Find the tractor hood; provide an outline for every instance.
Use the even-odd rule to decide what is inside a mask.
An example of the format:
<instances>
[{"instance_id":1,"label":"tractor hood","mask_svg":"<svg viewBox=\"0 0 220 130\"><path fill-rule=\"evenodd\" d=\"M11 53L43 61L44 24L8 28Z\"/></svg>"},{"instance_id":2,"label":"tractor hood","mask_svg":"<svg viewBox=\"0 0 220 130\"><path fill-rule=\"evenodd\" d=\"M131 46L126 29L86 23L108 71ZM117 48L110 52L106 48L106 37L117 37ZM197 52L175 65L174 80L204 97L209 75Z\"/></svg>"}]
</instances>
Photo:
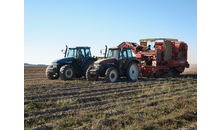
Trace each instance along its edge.
<instances>
[{"instance_id":1,"label":"tractor hood","mask_svg":"<svg viewBox=\"0 0 220 130\"><path fill-rule=\"evenodd\" d=\"M94 63L96 63L101 64L99 63L104 64L105 64L113 62L117 61L116 60L115 58L108 58L100 60L99 60Z\"/></svg>"},{"instance_id":2,"label":"tractor hood","mask_svg":"<svg viewBox=\"0 0 220 130\"><path fill-rule=\"evenodd\" d=\"M67 57L69 58L64 58L55 60L52 62L57 62L62 63L70 61L73 61L75 59L72 57Z\"/></svg>"}]
</instances>

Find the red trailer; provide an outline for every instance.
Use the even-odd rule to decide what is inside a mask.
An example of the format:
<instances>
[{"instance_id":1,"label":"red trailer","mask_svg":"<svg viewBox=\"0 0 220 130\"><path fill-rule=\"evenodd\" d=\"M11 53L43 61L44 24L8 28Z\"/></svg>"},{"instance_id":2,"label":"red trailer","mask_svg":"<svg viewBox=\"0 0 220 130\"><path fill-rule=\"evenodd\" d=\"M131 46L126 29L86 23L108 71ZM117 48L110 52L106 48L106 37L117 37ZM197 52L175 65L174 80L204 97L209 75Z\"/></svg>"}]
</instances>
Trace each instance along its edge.
<instances>
[{"instance_id":1,"label":"red trailer","mask_svg":"<svg viewBox=\"0 0 220 130\"><path fill-rule=\"evenodd\" d=\"M153 77L153 76L158 77L162 75L174 76L178 75L183 72L185 68L189 68L189 64L187 61L187 57L188 45L185 43L176 39L162 38L154 38L152 39L141 39L140 42L140 46L136 43L128 42L124 42L117 46L120 47L125 47L123 48L131 47L133 52L136 56L136 59L140 60L139 61L139 75Z\"/></svg>"}]
</instances>

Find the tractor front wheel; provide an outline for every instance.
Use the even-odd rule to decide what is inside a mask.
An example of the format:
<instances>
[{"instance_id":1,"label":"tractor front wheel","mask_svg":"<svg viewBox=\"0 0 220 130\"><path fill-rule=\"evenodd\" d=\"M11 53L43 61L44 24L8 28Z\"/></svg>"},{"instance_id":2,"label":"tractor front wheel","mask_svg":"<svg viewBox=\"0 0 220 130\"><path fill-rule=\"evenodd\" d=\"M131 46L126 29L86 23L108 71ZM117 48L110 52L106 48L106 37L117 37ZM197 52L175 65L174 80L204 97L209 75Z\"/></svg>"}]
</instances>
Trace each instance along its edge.
<instances>
[{"instance_id":1,"label":"tractor front wheel","mask_svg":"<svg viewBox=\"0 0 220 130\"><path fill-rule=\"evenodd\" d=\"M61 67L60 70L60 78L63 80L70 80L74 78L75 74L75 70L73 66L69 65L65 65Z\"/></svg>"},{"instance_id":2,"label":"tractor front wheel","mask_svg":"<svg viewBox=\"0 0 220 130\"><path fill-rule=\"evenodd\" d=\"M90 81L93 81L98 80L98 75L91 75L90 72L91 68L92 70L92 66L91 66L87 69L86 74L86 79Z\"/></svg>"},{"instance_id":3,"label":"tractor front wheel","mask_svg":"<svg viewBox=\"0 0 220 130\"><path fill-rule=\"evenodd\" d=\"M53 73L46 72L46 77L51 80L56 79L60 78L59 77L58 73L57 75L51 74Z\"/></svg>"},{"instance_id":4,"label":"tractor front wheel","mask_svg":"<svg viewBox=\"0 0 220 130\"><path fill-rule=\"evenodd\" d=\"M106 80L106 82L116 82L119 76L118 71L115 67L111 67L107 69L105 74Z\"/></svg>"},{"instance_id":5,"label":"tractor front wheel","mask_svg":"<svg viewBox=\"0 0 220 130\"><path fill-rule=\"evenodd\" d=\"M46 70L45 74L47 78L51 80L56 79L60 78L59 77L59 75L58 74L54 74L49 72L48 71L49 68L53 67L53 65L49 65Z\"/></svg>"}]
</instances>

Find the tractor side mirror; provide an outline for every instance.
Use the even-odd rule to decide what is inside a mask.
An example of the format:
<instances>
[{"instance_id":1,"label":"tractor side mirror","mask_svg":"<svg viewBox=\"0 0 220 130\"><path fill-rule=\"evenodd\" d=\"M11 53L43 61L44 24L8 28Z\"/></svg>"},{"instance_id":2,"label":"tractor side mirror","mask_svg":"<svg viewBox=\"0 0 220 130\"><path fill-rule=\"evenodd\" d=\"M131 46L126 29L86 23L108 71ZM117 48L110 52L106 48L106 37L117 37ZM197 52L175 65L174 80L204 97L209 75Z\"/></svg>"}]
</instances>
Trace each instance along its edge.
<instances>
[{"instance_id":1,"label":"tractor side mirror","mask_svg":"<svg viewBox=\"0 0 220 130\"><path fill-rule=\"evenodd\" d=\"M101 49L100 52L101 55L104 55L105 58L106 58L106 54L107 54L107 45L105 45L105 49ZM105 51L104 50L105 50ZM104 51L104 52L103 51Z\"/></svg>"},{"instance_id":2,"label":"tractor side mirror","mask_svg":"<svg viewBox=\"0 0 220 130\"><path fill-rule=\"evenodd\" d=\"M62 49L61 52L64 53L66 52Z\"/></svg>"},{"instance_id":3,"label":"tractor side mirror","mask_svg":"<svg viewBox=\"0 0 220 130\"><path fill-rule=\"evenodd\" d=\"M105 55L105 51L104 53L103 50L100 50L100 54L103 55Z\"/></svg>"}]
</instances>

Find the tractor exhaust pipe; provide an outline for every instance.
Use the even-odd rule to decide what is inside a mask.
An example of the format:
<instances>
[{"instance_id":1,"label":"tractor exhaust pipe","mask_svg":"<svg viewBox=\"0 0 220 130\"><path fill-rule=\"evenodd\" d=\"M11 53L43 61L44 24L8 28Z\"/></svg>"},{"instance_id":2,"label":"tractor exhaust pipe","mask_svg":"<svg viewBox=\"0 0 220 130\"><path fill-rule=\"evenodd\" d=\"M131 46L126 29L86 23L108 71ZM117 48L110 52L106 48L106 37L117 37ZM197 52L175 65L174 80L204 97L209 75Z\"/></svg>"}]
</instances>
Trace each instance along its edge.
<instances>
[{"instance_id":1,"label":"tractor exhaust pipe","mask_svg":"<svg viewBox=\"0 0 220 130\"><path fill-rule=\"evenodd\" d=\"M107 45L105 45L105 57L103 58L106 58L107 52Z\"/></svg>"},{"instance_id":2,"label":"tractor exhaust pipe","mask_svg":"<svg viewBox=\"0 0 220 130\"><path fill-rule=\"evenodd\" d=\"M65 56L64 57L68 56L67 55L68 46L66 44L65 52Z\"/></svg>"},{"instance_id":3,"label":"tractor exhaust pipe","mask_svg":"<svg viewBox=\"0 0 220 130\"><path fill-rule=\"evenodd\" d=\"M64 59L65 57L66 59L68 48L67 44L64 52L63 48L61 51L64 55Z\"/></svg>"}]
</instances>

